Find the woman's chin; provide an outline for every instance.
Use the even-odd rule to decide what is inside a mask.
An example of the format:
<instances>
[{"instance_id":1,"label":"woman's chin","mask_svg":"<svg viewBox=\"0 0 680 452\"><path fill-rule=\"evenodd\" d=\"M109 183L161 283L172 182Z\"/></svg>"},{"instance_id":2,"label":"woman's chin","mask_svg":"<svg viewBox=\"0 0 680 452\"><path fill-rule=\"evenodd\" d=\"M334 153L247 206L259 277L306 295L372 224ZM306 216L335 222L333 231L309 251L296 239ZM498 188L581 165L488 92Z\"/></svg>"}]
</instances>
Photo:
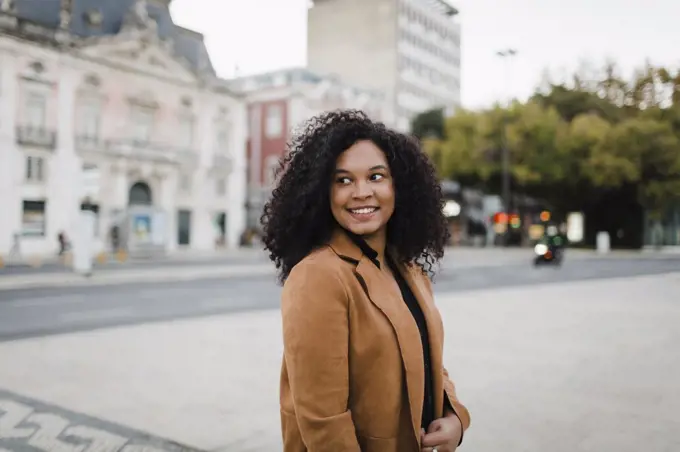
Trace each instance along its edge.
<instances>
[{"instance_id":1,"label":"woman's chin","mask_svg":"<svg viewBox=\"0 0 680 452\"><path fill-rule=\"evenodd\" d=\"M370 236L376 233L381 227L369 224L351 224L346 227L349 231L357 235L362 236Z\"/></svg>"}]
</instances>

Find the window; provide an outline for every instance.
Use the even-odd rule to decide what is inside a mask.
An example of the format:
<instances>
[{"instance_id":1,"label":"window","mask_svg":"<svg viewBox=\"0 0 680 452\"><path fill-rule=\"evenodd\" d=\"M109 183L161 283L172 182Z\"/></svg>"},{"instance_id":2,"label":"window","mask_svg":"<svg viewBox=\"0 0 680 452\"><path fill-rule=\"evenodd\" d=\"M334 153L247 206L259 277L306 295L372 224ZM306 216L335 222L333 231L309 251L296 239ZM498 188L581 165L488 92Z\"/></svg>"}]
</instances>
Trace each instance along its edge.
<instances>
[{"instance_id":1,"label":"window","mask_svg":"<svg viewBox=\"0 0 680 452\"><path fill-rule=\"evenodd\" d=\"M184 114L180 116L179 121L179 142L180 146L187 148L191 148L194 143L194 120L192 116Z\"/></svg>"},{"instance_id":2,"label":"window","mask_svg":"<svg viewBox=\"0 0 680 452\"><path fill-rule=\"evenodd\" d=\"M154 120L154 111L153 109L140 106L133 106L131 112L130 121L131 138L138 142L146 142L150 141L151 137Z\"/></svg>"},{"instance_id":3,"label":"window","mask_svg":"<svg viewBox=\"0 0 680 452\"><path fill-rule=\"evenodd\" d=\"M267 138L275 138L280 137L283 131L283 110L281 105L269 105L266 109L266 125L265 123L266 130L265 130Z\"/></svg>"},{"instance_id":4,"label":"window","mask_svg":"<svg viewBox=\"0 0 680 452\"><path fill-rule=\"evenodd\" d=\"M42 157L28 156L26 159L26 181L33 182L39 182L44 180L44 160Z\"/></svg>"},{"instance_id":5,"label":"window","mask_svg":"<svg viewBox=\"0 0 680 452\"><path fill-rule=\"evenodd\" d=\"M222 196L226 195L227 188L226 179L224 178L220 178L216 180L216 192L218 196Z\"/></svg>"},{"instance_id":6,"label":"window","mask_svg":"<svg viewBox=\"0 0 680 452\"><path fill-rule=\"evenodd\" d=\"M101 104L99 100L95 98L82 98L78 107L76 128L77 128L79 137L85 137L90 139L99 138L101 116Z\"/></svg>"},{"instance_id":7,"label":"window","mask_svg":"<svg viewBox=\"0 0 680 452\"><path fill-rule=\"evenodd\" d=\"M22 235L27 236L41 237L45 236L45 207L46 203L44 200L36 201L28 201L23 201L22 222Z\"/></svg>"},{"instance_id":8,"label":"window","mask_svg":"<svg viewBox=\"0 0 680 452\"><path fill-rule=\"evenodd\" d=\"M186 174L181 174L180 177L179 184L179 188L181 192L186 193L190 191L191 187L192 180L190 175Z\"/></svg>"},{"instance_id":9,"label":"window","mask_svg":"<svg viewBox=\"0 0 680 452\"><path fill-rule=\"evenodd\" d=\"M216 137L216 150L218 154L226 154L228 150L229 146L228 141L229 137L229 133L226 125L218 125Z\"/></svg>"},{"instance_id":10,"label":"window","mask_svg":"<svg viewBox=\"0 0 680 452\"><path fill-rule=\"evenodd\" d=\"M26 99L25 121L27 126L38 129L44 128L46 123L46 108L47 100L44 94L36 92L29 92Z\"/></svg>"}]
</instances>

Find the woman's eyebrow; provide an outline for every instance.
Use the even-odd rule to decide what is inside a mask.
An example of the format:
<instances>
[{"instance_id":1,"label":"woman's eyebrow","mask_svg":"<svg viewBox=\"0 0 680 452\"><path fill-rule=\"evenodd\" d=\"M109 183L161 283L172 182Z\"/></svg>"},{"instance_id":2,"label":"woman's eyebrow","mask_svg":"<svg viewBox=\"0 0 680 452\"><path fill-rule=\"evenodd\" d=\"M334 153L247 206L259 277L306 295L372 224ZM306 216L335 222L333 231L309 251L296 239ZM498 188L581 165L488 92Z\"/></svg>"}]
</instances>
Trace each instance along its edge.
<instances>
[{"instance_id":1,"label":"woman's eyebrow","mask_svg":"<svg viewBox=\"0 0 680 452\"><path fill-rule=\"evenodd\" d=\"M369 171L373 171L381 169L384 170L388 170L387 166L380 164L369 168ZM336 173L334 174L341 173L351 173L351 171L341 168L336 168L334 172Z\"/></svg>"}]
</instances>

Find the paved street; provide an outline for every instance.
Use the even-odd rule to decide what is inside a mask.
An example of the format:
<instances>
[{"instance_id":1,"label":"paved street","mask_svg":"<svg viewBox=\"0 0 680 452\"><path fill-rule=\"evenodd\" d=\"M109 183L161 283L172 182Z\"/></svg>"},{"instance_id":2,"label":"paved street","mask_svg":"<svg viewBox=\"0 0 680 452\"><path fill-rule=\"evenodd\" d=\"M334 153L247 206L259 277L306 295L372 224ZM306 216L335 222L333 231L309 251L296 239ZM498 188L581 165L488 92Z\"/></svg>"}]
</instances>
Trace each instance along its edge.
<instances>
[{"instance_id":1,"label":"paved street","mask_svg":"<svg viewBox=\"0 0 680 452\"><path fill-rule=\"evenodd\" d=\"M280 450L277 390L281 353L278 290L271 273L215 278L207 270L225 263L198 263L197 277L179 281L147 282L0 290L0 452L168 452L191 451L239 452ZM532 268L529 253L459 255L446 261L434 285L447 332L446 361L473 416L473 427L466 436L464 451L489 452L504 450L535 452L680 451L680 394L676 382L680 380L679 334L680 255L660 258L573 255L561 268Z\"/></svg>"},{"instance_id":2,"label":"paved street","mask_svg":"<svg viewBox=\"0 0 680 452\"><path fill-rule=\"evenodd\" d=\"M680 450L680 389L680 356L677 352L680 316L680 273L664 274L517 286L517 277L510 286L440 293L437 300L446 330L445 363L457 384L459 395L471 410L473 422L462 449L478 452L516 451L529 452L636 452L640 451L673 452ZM0 342L0 448L9 451L107 452L172 451L188 448L219 452L280 451L278 389L281 349L279 311L272 309L227 314ZM578 276L578 269L566 267L562 272L546 268L534 273L547 280L557 274ZM265 288L261 280L248 281L256 299L275 287ZM211 286L227 301L236 293L235 286ZM120 302L134 293L133 288L120 288ZM484 280L489 285L503 274L496 270ZM526 278L530 271L524 267L515 271ZM188 303L191 292L178 294ZM169 296L173 288L158 293Z\"/></svg>"},{"instance_id":3,"label":"paved street","mask_svg":"<svg viewBox=\"0 0 680 452\"><path fill-rule=\"evenodd\" d=\"M255 276L240 276L236 278L218 278L156 283L144 283L0 291L0 340L4 340L120 325L233 312L277 308L279 300L279 288L270 274ZM569 281L662 273L680 269L680 256L663 259L581 259L567 260L561 268L547 267L535 269L524 257L498 265L488 263L484 266L445 265L435 281L435 291L442 293L509 286L528 285L545 282Z\"/></svg>"}]
</instances>

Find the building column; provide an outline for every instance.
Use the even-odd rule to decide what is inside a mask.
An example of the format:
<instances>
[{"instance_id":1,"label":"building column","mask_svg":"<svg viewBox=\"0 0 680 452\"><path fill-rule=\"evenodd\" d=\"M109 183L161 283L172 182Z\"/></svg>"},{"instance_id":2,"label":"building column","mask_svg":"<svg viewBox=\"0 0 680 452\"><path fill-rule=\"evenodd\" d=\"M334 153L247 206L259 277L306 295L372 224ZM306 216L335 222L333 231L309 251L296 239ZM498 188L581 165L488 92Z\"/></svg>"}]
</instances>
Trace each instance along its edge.
<instances>
[{"instance_id":1,"label":"building column","mask_svg":"<svg viewBox=\"0 0 680 452\"><path fill-rule=\"evenodd\" d=\"M177 192L178 176L178 172L162 172L156 185L161 188L157 193L153 193L154 199L154 205L162 210L165 214L165 222L166 234L165 238L167 251L173 251L177 249L178 244L177 235L178 237L177 226L177 205L175 201Z\"/></svg>"},{"instance_id":2,"label":"building column","mask_svg":"<svg viewBox=\"0 0 680 452\"><path fill-rule=\"evenodd\" d=\"M15 55L4 52L0 57L0 213L0 256L6 255L12 249L14 233L20 233L21 227L22 200L21 188L24 176L22 154L16 143L17 68L17 59Z\"/></svg>"},{"instance_id":3,"label":"building column","mask_svg":"<svg viewBox=\"0 0 680 452\"><path fill-rule=\"evenodd\" d=\"M196 130L200 140L196 145L196 151L198 155L198 164L196 168L197 175L192 196L192 212L191 241L190 248L198 250L213 250L215 246L215 233L212 224L213 213L212 208L215 198L215 178L210 171L213 163L215 132L213 128L213 122L217 110L217 106L208 92L201 94L199 99L196 118L197 124Z\"/></svg>"},{"instance_id":4,"label":"building column","mask_svg":"<svg viewBox=\"0 0 680 452\"><path fill-rule=\"evenodd\" d=\"M240 241L240 237L246 227L247 212L246 203L248 196L246 144L249 130L248 123L248 110L245 104L237 104L239 108L232 108L231 119L231 136L230 147L232 162L232 167L228 179L228 203L226 229L226 235L227 246L231 248L238 248ZM255 145L258 149L252 163L258 162L255 166L259 169L259 162L261 158L259 154L259 139ZM256 131L259 137L259 124Z\"/></svg>"},{"instance_id":5,"label":"building column","mask_svg":"<svg viewBox=\"0 0 680 452\"><path fill-rule=\"evenodd\" d=\"M62 66L57 89L57 145L49 165L48 196L46 209L47 235L47 243L54 243L55 250L57 246L56 238L59 232L64 231L68 237L72 237L77 231L83 187L82 159L76 154L74 144L74 111L78 76L77 72L67 67Z\"/></svg>"}]
</instances>

